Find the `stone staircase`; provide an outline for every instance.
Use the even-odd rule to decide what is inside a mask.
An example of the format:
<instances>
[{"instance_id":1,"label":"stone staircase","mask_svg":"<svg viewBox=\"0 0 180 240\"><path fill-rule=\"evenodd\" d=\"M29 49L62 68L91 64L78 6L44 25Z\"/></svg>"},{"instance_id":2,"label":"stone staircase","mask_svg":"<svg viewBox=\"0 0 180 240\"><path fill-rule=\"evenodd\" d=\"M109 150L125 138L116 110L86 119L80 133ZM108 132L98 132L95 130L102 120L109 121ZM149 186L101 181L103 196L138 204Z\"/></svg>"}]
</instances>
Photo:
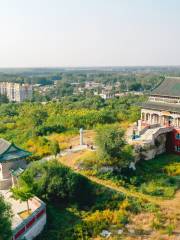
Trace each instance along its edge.
<instances>
[{"instance_id":1,"label":"stone staircase","mask_svg":"<svg viewBox=\"0 0 180 240\"><path fill-rule=\"evenodd\" d=\"M146 130L145 133L140 136L140 138L142 141L151 142L153 138L153 135L157 132L159 131L160 127L156 127L158 128L154 128Z\"/></svg>"},{"instance_id":2,"label":"stone staircase","mask_svg":"<svg viewBox=\"0 0 180 240\"><path fill-rule=\"evenodd\" d=\"M144 142L150 143L154 143L155 138L159 136L161 134L167 133L172 131L173 128L171 127L158 127L154 128L146 130L146 132L140 136L140 140Z\"/></svg>"}]
</instances>

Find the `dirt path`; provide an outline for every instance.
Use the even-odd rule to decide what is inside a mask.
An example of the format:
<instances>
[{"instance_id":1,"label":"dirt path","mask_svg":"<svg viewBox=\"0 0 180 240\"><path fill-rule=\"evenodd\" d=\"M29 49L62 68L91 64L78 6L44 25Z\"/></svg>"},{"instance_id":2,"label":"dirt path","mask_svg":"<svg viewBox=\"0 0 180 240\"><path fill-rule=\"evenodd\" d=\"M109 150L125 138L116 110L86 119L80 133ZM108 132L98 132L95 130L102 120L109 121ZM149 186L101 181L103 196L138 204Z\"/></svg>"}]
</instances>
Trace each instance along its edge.
<instances>
[{"instance_id":1,"label":"dirt path","mask_svg":"<svg viewBox=\"0 0 180 240\"><path fill-rule=\"evenodd\" d=\"M176 239L180 239L180 191L178 191L175 195L173 199L169 200L166 200L162 202L161 203L160 207L161 205L162 210L171 221L172 223L176 225L175 234L178 238Z\"/></svg>"},{"instance_id":2,"label":"dirt path","mask_svg":"<svg viewBox=\"0 0 180 240\"><path fill-rule=\"evenodd\" d=\"M170 209L168 210L170 211L175 211L179 212L180 215L180 191L178 191L175 195L173 199L167 200L162 201L161 204L162 207Z\"/></svg>"}]
</instances>

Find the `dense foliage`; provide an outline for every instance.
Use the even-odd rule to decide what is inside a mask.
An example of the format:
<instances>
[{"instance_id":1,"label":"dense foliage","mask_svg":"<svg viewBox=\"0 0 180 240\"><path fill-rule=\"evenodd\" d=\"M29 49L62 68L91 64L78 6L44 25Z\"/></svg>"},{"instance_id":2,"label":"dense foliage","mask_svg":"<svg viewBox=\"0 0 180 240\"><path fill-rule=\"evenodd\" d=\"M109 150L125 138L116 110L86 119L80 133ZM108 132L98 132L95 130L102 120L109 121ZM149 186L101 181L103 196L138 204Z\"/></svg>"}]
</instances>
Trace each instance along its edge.
<instances>
[{"instance_id":1,"label":"dense foliage","mask_svg":"<svg viewBox=\"0 0 180 240\"><path fill-rule=\"evenodd\" d=\"M87 179L81 175L75 173L70 169L62 165L56 161L51 161L43 163L35 163L30 166L20 177L19 184L14 192L18 192L24 189L24 196L28 195L26 189L29 189L29 194L33 194L39 196L45 200L59 204L66 203L75 203L80 206L87 206L94 201L93 188L91 184L88 179Z\"/></svg>"},{"instance_id":2,"label":"dense foliage","mask_svg":"<svg viewBox=\"0 0 180 240\"><path fill-rule=\"evenodd\" d=\"M94 98L75 97L65 98L58 102L50 102L46 104L36 103L26 103L18 104L12 103L0 105L0 120L1 124L0 129L0 137L4 138L17 144L41 156L52 154L52 146L48 136L54 133L60 133L77 132L82 127L85 129L91 129L95 127L99 124L108 124L118 122L127 121L131 122L136 121L139 117L139 107L135 106L135 103L143 101L143 97L128 96L120 99L114 99L106 101L98 97Z\"/></svg>"},{"instance_id":3,"label":"dense foliage","mask_svg":"<svg viewBox=\"0 0 180 240\"><path fill-rule=\"evenodd\" d=\"M12 215L11 212L10 207L6 202L5 204L4 199L0 194L0 240L11 240L12 236L11 227L11 219Z\"/></svg>"},{"instance_id":4,"label":"dense foliage","mask_svg":"<svg viewBox=\"0 0 180 240\"><path fill-rule=\"evenodd\" d=\"M124 137L124 131L116 126L108 126L104 125L103 127L99 127L97 131L96 142L96 143L98 147L98 153L99 161L106 166L123 167L127 167L133 158L132 150L130 146L126 144Z\"/></svg>"}]
</instances>

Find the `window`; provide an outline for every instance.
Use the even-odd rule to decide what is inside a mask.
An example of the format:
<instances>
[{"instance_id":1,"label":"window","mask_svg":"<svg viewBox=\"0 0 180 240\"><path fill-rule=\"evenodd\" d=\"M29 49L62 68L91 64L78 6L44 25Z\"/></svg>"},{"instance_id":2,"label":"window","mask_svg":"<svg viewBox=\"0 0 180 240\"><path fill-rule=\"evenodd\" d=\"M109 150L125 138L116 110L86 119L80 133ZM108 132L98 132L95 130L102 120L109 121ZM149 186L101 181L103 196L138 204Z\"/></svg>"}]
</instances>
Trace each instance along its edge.
<instances>
[{"instance_id":1,"label":"window","mask_svg":"<svg viewBox=\"0 0 180 240\"><path fill-rule=\"evenodd\" d=\"M179 140L180 140L180 133L177 133L176 135L176 139Z\"/></svg>"},{"instance_id":2,"label":"window","mask_svg":"<svg viewBox=\"0 0 180 240\"><path fill-rule=\"evenodd\" d=\"M180 146L175 146L175 152L180 152Z\"/></svg>"}]
</instances>

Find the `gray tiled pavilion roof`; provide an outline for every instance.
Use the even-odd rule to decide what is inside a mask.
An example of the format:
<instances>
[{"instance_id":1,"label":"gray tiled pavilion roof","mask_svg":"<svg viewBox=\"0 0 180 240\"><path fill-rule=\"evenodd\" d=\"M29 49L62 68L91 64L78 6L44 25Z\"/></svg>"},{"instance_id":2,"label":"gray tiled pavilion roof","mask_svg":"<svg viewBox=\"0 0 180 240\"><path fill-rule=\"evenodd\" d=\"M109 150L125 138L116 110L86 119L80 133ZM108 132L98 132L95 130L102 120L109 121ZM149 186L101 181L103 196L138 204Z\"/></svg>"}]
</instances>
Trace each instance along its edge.
<instances>
[{"instance_id":1,"label":"gray tiled pavilion roof","mask_svg":"<svg viewBox=\"0 0 180 240\"><path fill-rule=\"evenodd\" d=\"M173 112L180 113L180 105L173 104L169 104L154 102L145 102L147 103L142 103L141 106L142 108L154 110L164 111L168 111Z\"/></svg>"},{"instance_id":2,"label":"gray tiled pavilion roof","mask_svg":"<svg viewBox=\"0 0 180 240\"><path fill-rule=\"evenodd\" d=\"M176 97L180 97L180 77L166 77L163 82L162 81L160 85L151 92L151 95L158 95L165 96Z\"/></svg>"},{"instance_id":3,"label":"gray tiled pavilion roof","mask_svg":"<svg viewBox=\"0 0 180 240\"><path fill-rule=\"evenodd\" d=\"M0 141L0 163L6 161L11 161L13 160L25 158L31 155L31 153L22 149L21 149L18 147L13 143L11 143L1 138Z\"/></svg>"},{"instance_id":4,"label":"gray tiled pavilion roof","mask_svg":"<svg viewBox=\"0 0 180 240\"><path fill-rule=\"evenodd\" d=\"M11 144L10 142L6 141L6 140L1 138L0 141L0 154L4 153L9 147Z\"/></svg>"}]
</instances>

